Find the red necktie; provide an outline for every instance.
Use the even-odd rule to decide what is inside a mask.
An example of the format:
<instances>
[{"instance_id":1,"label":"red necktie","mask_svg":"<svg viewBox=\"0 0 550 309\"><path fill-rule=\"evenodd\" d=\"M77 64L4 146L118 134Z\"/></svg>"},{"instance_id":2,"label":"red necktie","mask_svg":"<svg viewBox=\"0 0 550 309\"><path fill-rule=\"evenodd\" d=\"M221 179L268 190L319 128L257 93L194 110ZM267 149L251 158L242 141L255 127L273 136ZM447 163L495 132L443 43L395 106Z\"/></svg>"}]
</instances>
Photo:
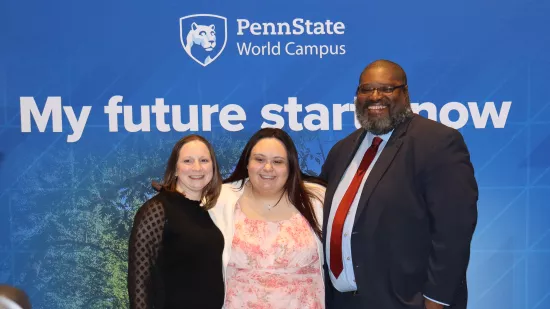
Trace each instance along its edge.
<instances>
[{"instance_id":1,"label":"red necktie","mask_svg":"<svg viewBox=\"0 0 550 309\"><path fill-rule=\"evenodd\" d=\"M363 178L369 166L373 160L378 150L379 145L383 140L379 137L375 137L371 145L367 150L360 164L356 173L353 178L340 203L337 210L333 221L330 242L330 268L335 278L338 278L343 269L342 252L342 236L344 224L349 210L359 188Z\"/></svg>"}]
</instances>

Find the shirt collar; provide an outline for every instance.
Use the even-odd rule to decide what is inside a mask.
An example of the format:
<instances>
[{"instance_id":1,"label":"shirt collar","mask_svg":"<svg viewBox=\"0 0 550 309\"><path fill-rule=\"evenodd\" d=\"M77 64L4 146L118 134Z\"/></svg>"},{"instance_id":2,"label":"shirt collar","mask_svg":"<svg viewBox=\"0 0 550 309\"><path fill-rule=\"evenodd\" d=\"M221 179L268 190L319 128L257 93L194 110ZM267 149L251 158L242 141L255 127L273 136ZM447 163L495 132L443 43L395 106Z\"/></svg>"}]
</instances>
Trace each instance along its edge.
<instances>
[{"instance_id":1,"label":"shirt collar","mask_svg":"<svg viewBox=\"0 0 550 309\"><path fill-rule=\"evenodd\" d=\"M394 130L391 130L391 131L385 134L380 135L376 135L370 132L367 132L367 136L366 137L369 144L369 145L372 144L373 139L377 136L381 138L383 141L383 143L388 141L392 134Z\"/></svg>"}]
</instances>

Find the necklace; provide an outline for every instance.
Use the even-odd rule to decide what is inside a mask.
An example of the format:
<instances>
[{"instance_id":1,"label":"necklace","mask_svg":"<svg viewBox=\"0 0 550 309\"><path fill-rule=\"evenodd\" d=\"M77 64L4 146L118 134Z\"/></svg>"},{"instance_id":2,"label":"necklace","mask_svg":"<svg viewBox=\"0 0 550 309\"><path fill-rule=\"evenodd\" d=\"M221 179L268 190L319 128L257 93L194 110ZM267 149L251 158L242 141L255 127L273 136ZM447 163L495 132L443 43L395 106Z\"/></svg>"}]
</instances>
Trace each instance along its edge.
<instances>
[{"instance_id":1,"label":"necklace","mask_svg":"<svg viewBox=\"0 0 550 309\"><path fill-rule=\"evenodd\" d=\"M266 204L264 202L264 207L265 207L270 211L279 204L282 199L282 198L284 195L285 191L283 191L283 192L277 201L274 205ZM254 199L258 201L260 201L259 200L256 196L253 188L251 184L250 187Z\"/></svg>"}]
</instances>

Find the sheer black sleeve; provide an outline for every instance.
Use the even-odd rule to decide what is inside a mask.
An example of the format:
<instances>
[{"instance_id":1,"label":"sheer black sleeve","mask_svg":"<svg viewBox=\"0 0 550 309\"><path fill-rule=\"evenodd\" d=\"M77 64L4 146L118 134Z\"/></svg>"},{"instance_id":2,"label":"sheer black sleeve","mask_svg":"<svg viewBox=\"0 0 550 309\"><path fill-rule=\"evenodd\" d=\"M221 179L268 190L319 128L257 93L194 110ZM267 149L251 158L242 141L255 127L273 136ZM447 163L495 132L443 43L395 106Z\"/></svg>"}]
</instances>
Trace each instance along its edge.
<instances>
[{"instance_id":1,"label":"sheer black sleeve","mask_svg":"<svg viewBox=\"0 0 550 309\"><path fill-rule=\"evenodd\" d=\"M161 247L165 222L165 213L163 205L157 200L153 199L146 202L138 211L135 217L129 242L128 273L128 290L131 309L152 309L154 304L152 286L152 275L154 266L156 265Z\"/></svg>"}]
</instances>

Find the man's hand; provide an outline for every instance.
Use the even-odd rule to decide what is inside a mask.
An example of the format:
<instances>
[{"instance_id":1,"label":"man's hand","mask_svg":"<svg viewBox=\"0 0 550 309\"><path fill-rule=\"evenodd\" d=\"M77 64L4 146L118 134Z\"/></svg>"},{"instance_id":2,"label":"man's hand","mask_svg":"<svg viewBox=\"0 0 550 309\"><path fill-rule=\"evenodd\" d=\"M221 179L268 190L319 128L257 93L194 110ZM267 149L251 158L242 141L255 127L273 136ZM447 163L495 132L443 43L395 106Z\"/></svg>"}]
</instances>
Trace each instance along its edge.
<instances>
[{"instance_id":1,"label":"man's hand","mask_svg":"<svg viewBox=\"0 0 550 309\"><path fill-rule=\"evenodd\" d=\"M425 299L425 308L428 309L443 309L444 307L443 305L439 304L428 299Z\"/></svg>"}]
</instances>

